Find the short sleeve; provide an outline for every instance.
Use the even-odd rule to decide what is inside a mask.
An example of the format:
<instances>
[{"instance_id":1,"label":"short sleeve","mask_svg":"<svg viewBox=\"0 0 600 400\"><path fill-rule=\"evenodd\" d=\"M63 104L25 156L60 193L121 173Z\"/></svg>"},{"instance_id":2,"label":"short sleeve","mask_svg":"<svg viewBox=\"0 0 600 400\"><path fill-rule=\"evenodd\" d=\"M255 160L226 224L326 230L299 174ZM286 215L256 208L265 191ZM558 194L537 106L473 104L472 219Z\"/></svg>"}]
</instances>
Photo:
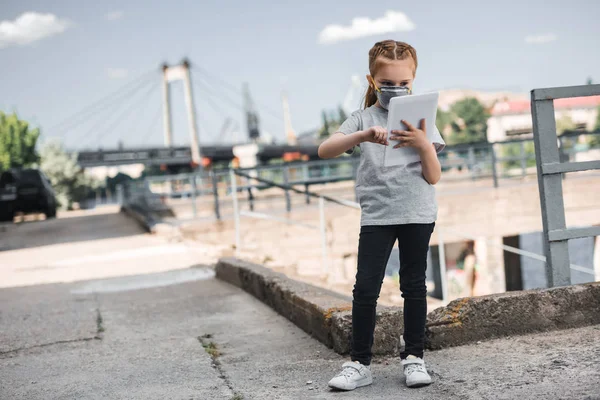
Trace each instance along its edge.
<instances>
[{"instance_id":1,"label":"short sleeve","mask_svg":"<svg viewBox=\"0 0 600 400\"><path fill-rule=\"evenodd\" d=\"M446 148L446 144L439 131L437 127L434 126L434 131L432 137L432 142L434 145L437 153L443 152L442 151Z\"/></svg>"},{"instance_id":2,"label":"short sleeve","mask_svg":"<svg viewBox=\"0 0 600 400\"><path fill-rule=\"evenodd\" d=\"M347 135L360 131L362 127L362 122L360 114L360 111L355 111L345 120L337 130L337 132ZM353 154L356 147L355 145L354 147L346 151L346 154Z\"/></svg>"}]
</instances>

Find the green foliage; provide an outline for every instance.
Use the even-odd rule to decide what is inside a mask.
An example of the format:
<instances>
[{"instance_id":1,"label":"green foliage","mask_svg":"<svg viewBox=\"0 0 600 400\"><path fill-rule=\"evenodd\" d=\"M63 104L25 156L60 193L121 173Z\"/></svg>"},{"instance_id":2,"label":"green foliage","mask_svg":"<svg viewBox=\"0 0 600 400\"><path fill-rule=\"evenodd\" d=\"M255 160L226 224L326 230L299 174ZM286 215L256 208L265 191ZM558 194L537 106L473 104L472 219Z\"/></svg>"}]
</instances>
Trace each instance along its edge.
<instances>
[{"instance_id":1,"label":"green foliage","mask_svg":"<svg viewBox=\"0 0 600 400\"><path fill-rule=\"evenodd\" d=\"M132 181L134 179L129 176L129 175L119 172L113 177L107 177L106 179L106 183L105 188L113 193L116 193L117 187L117 186L121 184L123 185L128 183Z\"/></svg>"},{"instance_id":2,"label":"green foliage","mask_svg":"<svg viewBox=\"0 0 600 400\"><path fill-rule=\"evenodd\" d=\"M99 183L94 179L85 175L83 170L77 163L77 154L68 154L58 142L50 142L43 147L40 153L40 168L48 177L56 193L57 200L62 209L71 209L74 202L78 202L86 198L90 191L98 187Z\"/></svg>"},{"instance_id":3,"label":"green foliage","mask_svg":"<svg viewBox=\"0 0 600 400\"><path fill-rule=\"evenodd\" d=\"M323 110L322 113L322 125L320 129L319 128L318 138L321 139L326 139L330 134L330 126L328 118L325 110Z\"/></svg>"},{"instance_id":4,"label":"green foliage","mask_svg":"<svg viewBox=\"0 0 600 400\"><path fill-rule=\"evenodd\" d=\"M505 158L512 157L521 157L521 143L508 143L502 145L501 150L501 157ZM535 150L534 143L530 141L524 143L524 152L528 159L527 159L526 167L531 167L536 165L535 158ZM509 161L503 161L503 169L507 170L515 168L521 168L521 161L519 160Z\"/></svg>"},{"instance_id":5,"label":"green foliage","mask_svg":"<svg viewBox=\"0 0 600 400\"><path fill-rule=\"evenodd\" d=\"M576 126L571 117L567 115L563 115L560 119L556 120L556 131L559 136L563 134L564 132L568 131L572 131L576 129Z\"/></svg>"},{"instance_id":6,"label":"green foliage","mask_svg":"<svg viewBox=\"0 0 600 400\"><path fill-rule=\"evenodd\" d=\"M591 147L600 147L600 135L594 135L596 136L592 136L589 142L589 143ZM596 132L600 132L600 105L597 110L597 116L595 125L594 130Z\"/></svg>"},{"instance_id":7,"label":"green foliage","mask_svg":"<svg viewBox=\"0 0 600 400\"><path fill-rule=\"evenodd\" d=\"M38 158L35 147L40 134L39 128L31 129L26 121L20 120L15 113L8 115L0 111L0 172L7 169L12 168L27 167L37 162Z\"/></svg>"},{"instance_id":8,"label":"green foliage","mask_svg":"<svg viewBox=\"0 0 600 400\"><path fill-rule=\"evenodd\" d=\"M337 113L333 111L329 112L325 110L322 111L322 125L318 132L318 139L323 140L328 138L331 134L336 132L344 121L347 119L347 115L341 106L338 106Z\"/></svg>"},{"instance_id":9,"label":"green foliage","mask_svg":"<svg viewBox=\"0 0 600 400\"><path fill-rule=\"evenodd\" d=\"M444 111L438 108L436 118L436 126L442 135L444 134L447 129L448 129L454 118L452 113L449 111Z\"/></svg>"},{"instance_id":10,"label":"green foliage","mask_svg":"<svg viewBox=\"0 0 600 400\"><path fill-rule=\"evenodd\" d=\"M450 126L450 133L448 139L450 145L468 143L487 142L487 121L490 115L483 105L475 97L461 99L452 105L449 112L442 115L437 129L442 122Z\"/></svg>"},{"instance_id":11,"label":"green foliage","mask_svg":"<svg viewBox=\"0 0 600 400\"><path fill-rule=\"evenodd\" d=\"M340 125L347 119L347 115L341 106L339 106L338 109L338 122Z\"/></svg>"}]
</instances>

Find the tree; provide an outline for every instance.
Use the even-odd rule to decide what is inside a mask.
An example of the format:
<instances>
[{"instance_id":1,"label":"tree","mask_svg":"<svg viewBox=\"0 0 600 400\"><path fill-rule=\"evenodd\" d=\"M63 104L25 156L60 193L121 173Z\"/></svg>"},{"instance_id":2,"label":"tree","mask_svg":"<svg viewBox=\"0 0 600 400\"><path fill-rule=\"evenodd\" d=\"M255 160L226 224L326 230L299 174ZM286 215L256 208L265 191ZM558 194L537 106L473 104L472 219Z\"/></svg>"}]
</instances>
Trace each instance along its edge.
<instances>
[{"instance_id":1,"label":"tree","mask_svg":"<svg viewBox=\"0 0 600 400\"><path fill-rule=\"evenodd\" d=\"M567 115L563 115L560 119L556 120L556 131L559 136L563 134L564 132L568 131L572 131L576 129L576 126L571 117Z\"/></svg>"},{"instance_id":2,"label":"tree","mask_svg":"<svg viewBox=\"0 0 600 400\"><path fill-rule=\"evenodd\" d=\"M501 153L503 158L514 158L522 156L521 149L521 143L506 143L501 146ZM526 167L531 167L536 165L535 156L535 150L533 142L525 142L522 144L524 149L524 154L527 158ZM517 160L511 160L509 161L505 161L502 163L505 170L509 170L515 168L521 168L521 162Z\"/></svg>"},{"instance_id":3,"label":"tree","mask_svg":"<svg viewBox=\"0 0 600 400\"><path fill-rule=\"evenodd\" d=\"M347 115L343 109L342 106L339 106L338 109L339 118L338 121L339 125L343 124L343 122L347 119Z\"/></svg>"},{"instance_id":4,"label":"tree","mask_svg":"<svg viewBox=\"0 0 600 400\"><path fill-rule=\"evenodd\" d=\"M40 168L48 177L56 193L57 200L62 209L71 209L74 203L84 200L87 196L90 190L95 189L99 186L98 182L92 178L85 175L83 170L77 163L77 154L68 154L59 142L48 142L42 149L40 153Z\"/></svg>"},{"instance_id":5,"label":"tree","mask_svg":"<svg viewBox=\"0 0 600 400\"><path fill-rule=\"evenodd\" d=\"M324 109L322 112L322 126L319 131L318 136L319 139L325 139L329 137L330 133L330 127L329 122L326 111Z\"/></svg>"},{"instance_id":6,"label":"tree","mask_svg":"<svg viewBox=\"0 0 600 400\"><path fill-rule=\"evenodd\" d=\"M592 136L589 143L591 147L600 147L600 135L596 135ZM600 105L597 110L597 114L596 121L594 129L594 132L600 133Z\"/></svg>"},{"instance_id":7,"label":"tree","mask_svg":"<svg viewBox=\"0 0 600 400\"><path fill-rule=\"evenodd\" d=\"M443 111L442 109L438 108L436 118L436 126L440 132L440 133L444 134L449 128L452 122L455 118L450 111Z\"/></svg>"},{"instance_id":8,"label":"tree","mask_svg":"<svg viewBox=\"0 0 600 400\"><path fill-rule=\"evenodd\" d=\"M588 77L586 83L588 85L589 85L593 84L593 80L592 77Z\"/></svg>"},{"instance_id":9,"label":"tree","mask_svg":"<svg viewBox=\"0 0 600 400\"><path fill-rule=\"evenodd\" d=\"M40 133L39 128L31 129L27 122L19 119L15 113L7 115L0 110L0 171L11 168L26 167L38 161L38 156L35 149Z\"/></svg>"},{"instance_id":10,"label":"tree","mask_svg":"<svg viewBox=\"0 0 600 400\"><path fill-rule=\"evenodd\" d=\"M340 105L337 110L322 110L322 125L318 132L318 139L325 139L327 138L338 129L347 118L347 115Z\"/></svg>"},{"instance_id":11,"label":"tree","mask_svg":"<svg viewBox=\"0 0 600 400\"><path fill-rule=\"evenodd\" d=\"M487 121L490 115L484 106L475 98L470 97L460 100L453 104L450 109L450 116L444 116L444 118L451 119L449 140L450 144L474 143L479 142L487 142Z\"/></svg>"}]
</instances>

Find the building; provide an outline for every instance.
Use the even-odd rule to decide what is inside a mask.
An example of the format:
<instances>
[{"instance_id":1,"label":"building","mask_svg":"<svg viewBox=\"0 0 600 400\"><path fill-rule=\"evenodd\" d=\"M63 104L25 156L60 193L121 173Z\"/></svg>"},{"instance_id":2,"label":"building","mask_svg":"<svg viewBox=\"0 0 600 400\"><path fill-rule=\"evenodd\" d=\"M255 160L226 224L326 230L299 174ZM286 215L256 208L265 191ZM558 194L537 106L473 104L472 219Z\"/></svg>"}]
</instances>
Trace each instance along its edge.
<instances>
[{"instance_id":1,"label":"building","mask_svg":"<svg viewBox=\"0 0 600 400\"><path fill-rule=\"evenodd\" d=\"M525 138L532 137L532 120L529 100L513 100L511 101L501 101L496 103L491 109L491 116L488 121L488 130L487 135L490 142L502 141L519 138ZM558 128L562 124L567 124L571 130L593 131L598 117L598 110L600 106L600 96L558 99L554 101L555 113Z\"/></svg>"}]
</instances>

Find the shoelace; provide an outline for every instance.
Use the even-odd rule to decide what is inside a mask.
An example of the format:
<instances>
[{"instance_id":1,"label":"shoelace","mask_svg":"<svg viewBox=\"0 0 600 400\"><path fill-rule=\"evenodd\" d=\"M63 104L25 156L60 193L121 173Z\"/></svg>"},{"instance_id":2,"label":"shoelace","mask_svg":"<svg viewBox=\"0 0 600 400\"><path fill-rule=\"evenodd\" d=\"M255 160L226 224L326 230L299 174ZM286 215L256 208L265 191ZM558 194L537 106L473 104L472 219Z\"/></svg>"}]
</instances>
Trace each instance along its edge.
<instances>
[{"instance_id":1,"label":"shoelace","mask_svg":"<svg viewBox=\"0 0 600 400\"><path fill-rule=\"evenodd\" d=\"M407 375L411 375L414 372L419 372L426 373L426 371L423 365L421 364L408 364L406 367L406 373Z\"/></svg>"},{"instance_id":2,"label":"shoelace","mask_svg":"<svg viewBox=\"0 0 600 400\"><path fill-rule=\"evenodd\" d=\"M352 377L355 373L359 373L358 372L355 368L350 367L346 367L337 375L339 376L343 376L348 378Z\"/></svg>"}]
</instances>

